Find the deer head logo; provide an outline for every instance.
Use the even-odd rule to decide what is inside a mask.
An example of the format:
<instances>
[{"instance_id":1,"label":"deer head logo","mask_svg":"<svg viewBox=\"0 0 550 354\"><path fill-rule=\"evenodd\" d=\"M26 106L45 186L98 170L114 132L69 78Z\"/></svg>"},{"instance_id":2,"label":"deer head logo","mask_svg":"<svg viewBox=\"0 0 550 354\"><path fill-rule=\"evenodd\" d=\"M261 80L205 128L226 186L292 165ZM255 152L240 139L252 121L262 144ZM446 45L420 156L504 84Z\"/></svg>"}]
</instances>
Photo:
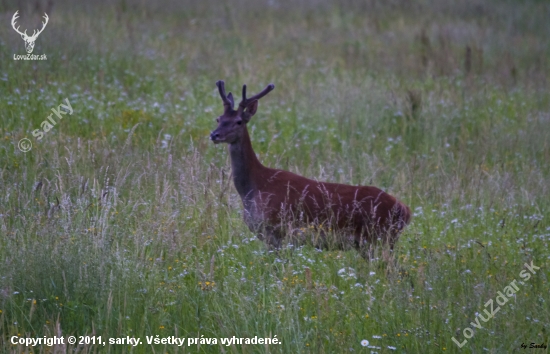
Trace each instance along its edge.
<instances>
[{"instance_id":1,"label":"deer head logo","mask_svg":"<svg viewBox=\"0 0 550 354\"><path fill-rule=\"evenodd\" d=\"M12 18L12 26L17 33L19 33L25 42L25 46L27 53L31 54L34 48L35 42L38 36L45 28L47 24L49 19L46 12L44 16L45 22L42 22L43 26L41 30L34 30L32 35L30 36L29 37L26 33L27 29L23 32L19 31L19 27L18 25L16 29L16 21L18 17L18 11L16 11Z\"/></svg>"}]
</instances>

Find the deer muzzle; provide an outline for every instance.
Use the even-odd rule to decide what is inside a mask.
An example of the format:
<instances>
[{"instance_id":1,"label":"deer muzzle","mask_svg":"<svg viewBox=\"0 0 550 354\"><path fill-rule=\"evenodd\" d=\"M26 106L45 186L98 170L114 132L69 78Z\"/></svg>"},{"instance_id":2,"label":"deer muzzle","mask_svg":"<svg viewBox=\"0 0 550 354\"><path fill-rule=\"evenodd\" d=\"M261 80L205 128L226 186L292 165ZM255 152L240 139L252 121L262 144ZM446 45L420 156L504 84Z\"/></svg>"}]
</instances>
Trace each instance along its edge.
<instances>
[{"instance_id":1,"label":"deer muzzle","mask_svg":"<svg viewBox=\"0 0 550 354\"><path fill-rule=\"evenodd\" d=\"M219 133L215 130L210 134L210 138L215 144L219 144L219 143L223 142Z\"/></svg>"}]
</instances>

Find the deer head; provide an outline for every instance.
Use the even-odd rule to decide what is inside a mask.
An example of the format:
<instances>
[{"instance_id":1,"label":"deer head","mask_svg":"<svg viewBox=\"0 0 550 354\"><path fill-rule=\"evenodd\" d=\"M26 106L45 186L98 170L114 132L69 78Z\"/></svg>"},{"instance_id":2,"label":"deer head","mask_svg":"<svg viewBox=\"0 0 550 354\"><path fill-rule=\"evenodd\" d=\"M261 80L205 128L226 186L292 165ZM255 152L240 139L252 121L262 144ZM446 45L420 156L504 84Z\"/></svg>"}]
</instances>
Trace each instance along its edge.
<instances>
[{"instance_id":1,"label":"deer head","mask_svg":"<svg viewBox=\"0 0 550 354\"><path fill-rule=\"evenodd\" d=\"M225 92L224 81L219 80L216 84L224 106L224 113L217 118L218 125L216 129L211 133L210 138L215 144L222 143L232 144L239 141L245 129L246 124L250 121L251 117L256 113L258 105L258 100L266 95L274 89L274 85L270 84L263 90L259 93L249 98L246 97L246 85L243 85L242 92L242 98L237 110L234 110L234 101L231 91L227 96Z\"/></svg>"},{"instance_id":2,"label":"deer head","mask_svg":"<svg viewBox=\"0 0 550 354\"><path fill-rule=\"evenodd\" d=\"M38 36L45 28L47 24L49 19L46 12L44 16L45 22L42 23L43 25L42 29L38 30L34 30L32 35L30 36L26 35L26 29L25 32L20 32L19 29L20 25L16 27L16 21L18 17L18 11L16 11L12 18L12 26L17 33L19 33L25 42L25 46L27 53L31 54L34 48L35 42Z\"/></svg>"}]
</instances>

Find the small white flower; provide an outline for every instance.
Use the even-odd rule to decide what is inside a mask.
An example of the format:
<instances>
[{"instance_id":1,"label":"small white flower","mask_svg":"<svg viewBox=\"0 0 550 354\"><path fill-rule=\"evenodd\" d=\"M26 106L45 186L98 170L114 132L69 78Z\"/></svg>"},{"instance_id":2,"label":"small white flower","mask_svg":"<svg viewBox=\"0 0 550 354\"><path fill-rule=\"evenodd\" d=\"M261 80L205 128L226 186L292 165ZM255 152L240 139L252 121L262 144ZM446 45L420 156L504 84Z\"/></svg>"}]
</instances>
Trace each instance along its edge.
<instances>
[{"instance_id":1,"label":"small white flower","mask_svg":"<svg viewBox=\"0 0 550 354\"><path fill-rule=\"evenodd\" d=\"M350 267L344 267L338 271L338 275L343 278L345 279L356 278L356 273L354 269Z\"/></svg>"},{"instance_id":2,"label":"small white flower","mask_svg":"<svg viewBox=\"0 0 550 354\"><path fill-rule=\"evenodd\" d=\"M372 338L379 339L383 338L382 337L378 335L373 335Z\"/></svg>"},{"instance_id":3,"label":"small white flower","mask_svg":"<svg viewBox=\"0 0 550 354\"><path fill-rule=\"evenodd\" d=\"M364 339L361 341L361 345L364 347L368 346L369 345L369 341L365 339Z\"/></svg>"}]
</instances>

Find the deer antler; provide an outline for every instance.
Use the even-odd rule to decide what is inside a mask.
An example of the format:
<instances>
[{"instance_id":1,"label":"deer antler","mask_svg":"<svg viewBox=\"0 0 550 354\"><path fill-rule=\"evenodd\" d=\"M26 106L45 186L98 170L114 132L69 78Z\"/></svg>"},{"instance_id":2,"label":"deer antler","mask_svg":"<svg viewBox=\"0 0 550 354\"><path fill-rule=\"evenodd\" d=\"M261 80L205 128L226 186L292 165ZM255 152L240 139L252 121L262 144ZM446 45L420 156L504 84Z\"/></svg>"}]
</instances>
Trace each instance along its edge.
<instances>
[{"instance_id":1,"label":"deer antler","mask_svg":"<svg viewBox=\"0 0 550 354\"><path fill-rule=\"evenodd\" d=\"M42 22L43 26L42 29L38 30L38 31L35 35L36 30L33 31L33 36L32 34L31 38L36 38L45 28L49 20L49 18L45 12L45 15L43 16L45 20L45 22Z\"/></svg>"},{"instance_id":2,"label":"deer antler","mask_svg":"<svg viewBox=\"0 0 550 354\"><path fill-rule=\"evenodd\" d=\"M26 33L26 29L24 32L19 31L19 27L18 25L16 29L16 20L19 18L18 13L18 9L14 15L13 15L11 24L15 31L21 35L28 39L35 39L45 28L49 20L49 18L45 12L45 15L43 16L46 22L42 22L43 26L42 29L38 30L34 30L32 36L28 36Z\"/></svg>"},{"instance_id":3,"label":"deer antler","mask_svg":"<svg viewBox=\"0 0 550 354\"><path fill-rule=\"evenodd\" d=\"M37 36L44 31L44 29L48 23L48 22L50 19L48 16L48 14L44 12L44 20L46 20L46 22L42 22L42 29L36 33L36 35L33 34L33 38L35 36Z\"/></svg>"},{"instance_id":4,"label":"deer antler","mask_svg":"<svg viewBox=\"0 0 550 354\"><path fill-rule=\"evenodd\" d=\"M26 35L26 29L24 33L19 31L19 27L21 26L14 27L16 26L16 20L19 18L18 13L18 9L14 15L13 15L11 24L15 31L18 33L22 36L28 37L27 33Z\"/></svg>"},{"instance_id":5,"label":"deer antler","mask_svg":"<svg viewBox=\"0 0 550 354\"><path fill-rule=\"evenodd\" d=\"M234 102L233 103L233 98L231 92L230 92L227 96L225 92L224 81L220 80L216 82L218 89L218 90L223 102L226 111L229 110L233 110Z\"/></svg>"},{"instance_id":6,"label":"deer antler","mask_svg":"<svg viewBox=\"0 0 550 354\"><path fill-rule=\"evenodd\" d=\"M239 111L240 111L244 110L249 103L255 100L258 100L266 95L274 89L274 84L269 84L261 92L249 98L246 97L246 85L243 85L242 92L242 98L240 103L239 104Z\"/></svg>"}]
</instances>

